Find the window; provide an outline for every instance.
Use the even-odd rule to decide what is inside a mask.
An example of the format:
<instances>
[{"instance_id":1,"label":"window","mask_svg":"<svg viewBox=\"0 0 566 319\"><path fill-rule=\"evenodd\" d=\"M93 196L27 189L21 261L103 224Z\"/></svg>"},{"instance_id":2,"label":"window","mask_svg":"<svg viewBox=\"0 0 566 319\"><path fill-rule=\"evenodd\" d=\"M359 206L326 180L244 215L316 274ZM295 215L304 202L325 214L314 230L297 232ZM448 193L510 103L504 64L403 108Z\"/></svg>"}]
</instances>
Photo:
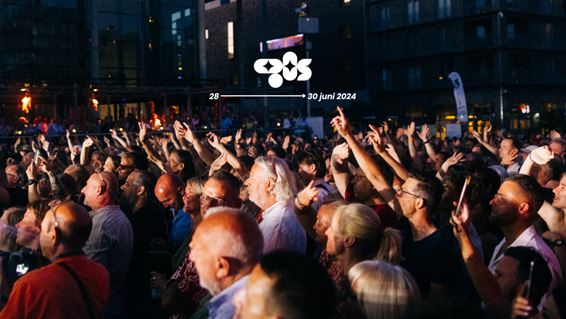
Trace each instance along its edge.
<instances>
[{"instance_id":1,"label":"window","mask_svg":"<svg viewBox=\"0 0 566 319\"><path fill-rule=\"evenodd\" d=\"M227 23L227 47L228 59L233 59L234 57L234 23L231 21Z\"/></svg>"},{"instance_id":2,"label":"window","mask_svg":"<svg viewBox=\"0 0 566 319\"><path fill-rule=\"evenodd\" d=\"M205 29L205 39L209 40L207 39L209 39L209 30L207 29Z\"/></svg>"},{"instance_id":3,"label":"window","mask_svg":"<svg viewBox=\"0 0 566 319\"><path fill-rule=\"evenodd\" d=\"M486 37L486 30L485 26L481 25L477 25L479 26L476 26L476 38L483 39L487 38Z\"/></svg>"},{"instance_id":4,"label":"window","mask_svg":"<svg viewBox=\"0 0 566 319\"><path fill-rule=\"evenodd\" d=\"M351 4L351 0L340 0L340 2L342 6L346 6Z\"/></svg>"},{"instance_id":5,"label":"window","mask_svg":"<svg viewBox=\"0 0 566 319\"><path fill-rule=\"evenodd\" d=\"M486 0L475 0L475 6L476 10L481 11L486 9Z\"/></svg>"},{"instance_id":6,"label":"window","mask_svg":"<svg viewBox=\"0 0 566 319\"><path fill-rule=\"evenodd\" d=\"M438 0L438 18L445 18L450 16L451 14L451 0Z\"/></svg>"},{"instance_id":7,"label":"window","mask_svg":"<svg viewBox=\"0 0 566 319\"><path fill-rule=\"evenodd\" d=\"M379 10L380 10L380 13L378 23L378 27L381 28L385 28L389 26L390 20L390 9L388 5L387 4L383 4Z\"/></svg>"},{"instance_id":8,"label":"window","mask_svg":"<svg viewBox=\"0 0 566 319\"><path fill-rule=\"evenodd\" d=\"M383 68L381 73L381 77L382 89L385 90L391 89L391 70L388 68Z\"/></svg>"},{"instance_id":9,"label":"window","mask_svg":"<svg viewBox=\"0 0 566 319\"><path fill-rule=\"evenodd\" d=\"M511 18L507 20L506 34L508 39L515 39L517 38L526 36L528 32L528 24L527 20L521 19L511 19Z\"/></svg>"},{"instance_id":10,"label":"window","mask_svg":"<svg viewBox=\"0 0 566 319\"><path fill-rule=\"evenodd\" d=\"M408 71L408 84L409 88L419 88L421 85L421 66L419 65L412 65L414 66L409 66Z\"/></svg>"},{"instance_id":11,"label":"window","mask_svg":"<svg viewBox=\"0 0 566 319\"><path fill-rule=\"evenodd\" d=\"M420 12L419 5L419 0L409 0L408 3L408 22L409 24L414 23L418 23L419 21L419 10Z\"/></svg>"},{"instance_id":12,"label":"window","mask_svg":"<svg viewBox=\"0 0 566 319\"><path fill-rule=\"evenodd\" d=\"M352 70L352 58L348 56L343 58L343 68L344 72L351 72Z\"/></svg>"},{"instance_id":13,"label":"window","mask_svg":"<svg viewBox=\"0 0 566 319\"><path fill-rule=\"evenodd\" d=\"M341 33L342 39L351 39L352 37L352 32L351 25L347 24L348 25L343 25L341 28Z\"/></svg>"}]
</instances>

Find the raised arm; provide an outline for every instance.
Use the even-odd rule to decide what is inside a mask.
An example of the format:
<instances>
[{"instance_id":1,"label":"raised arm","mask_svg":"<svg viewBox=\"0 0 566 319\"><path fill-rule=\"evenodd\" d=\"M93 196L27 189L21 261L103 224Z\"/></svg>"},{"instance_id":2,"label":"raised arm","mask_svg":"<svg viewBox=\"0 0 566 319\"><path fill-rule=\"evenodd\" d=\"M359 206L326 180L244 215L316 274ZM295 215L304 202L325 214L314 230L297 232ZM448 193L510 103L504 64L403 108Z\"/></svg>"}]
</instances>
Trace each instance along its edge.
<instances>
[{"instance_id":1,"label":"raised arm","mask_svg":"<svg viewBox=\"0 0 566 319\"><path fill-rule=\"evenodd\" d=\"M247 179L249 173L245 167L241 163L237 157L225 147L225 145L221 142L216 134L209 132L207 135L207 139L210 145L217 150L222 154L226 154L226 159L228 163L235 171L240 177L243 180Z\"/></svg>"},{"instance_id":2,"label":"raised arm","mask_svg":"<svg viewBox=\"0 0 566 319\"><path fill-rule=\"evenodd\" d=\"M184 138L190 143L191 143L199 156L208 167L215 159L212 153L208 149L194 133L190 127L187 123L182 123L185 129Z\"/></svg>"},{"instance_id":3,"label":"raised arm","mask_svg":"<svg viewBox=\"0 0 566 319\"><path fill-rule=\"evenodd\" d=\"M473 244L469 234L472 230L473 226L470 222L470 215L468 206L465 202L462 207L461 213L458 217L453 210L450 222L454 227L453 232L459 243L461 254L469 275L481 299L486 305L498 318L505 319L510 318L511 309L511 305L504 295L495 277L490 271L484 262L481 254Z\"/></svg>"},{"instance_id":4,"label":"raised arm","mask_svg":"<svg viewBox=\"0 0 566 319\"><path fill-rule=\"evenodd\" d=\"M392 187L387 181L383 175L380 168L367 151L361 146L352 133L348 120L345 116L342 109L339 106L337 109L340 114L331 121L332 125L343 138L345 139L353 153L358 163L368 179L388 204L397 202L394 189Z\"/></svg>"},{"instance_id":5,"label":"raised arm","mask_svg":"<svg viewBox=\"0 0 566 319\"><path fill-rule=\"evenodd\" d=\"M379 131L379 129L371 125L369 125L371 132L368 133L368 138L372 144L373 148L377 155L381 156L386 162L393 170L398 177L403 180L407 179L409 175L409 171L398 161L393 157L390 153L382 144L381 134ZM393 146L388 145L387 148L392 148Z\"/></svg>"},{"instance_id":6,"label":"raised arm","mask_svg":"<svg viewBox=\"0 0 566 319\"><path fill-rule=\"evenodd\" d=\"M428 124L423 124L422 128L420 132L417 132L417 134L422 141L425 147L426 152L430 159L434 162L435 162L436 158L436 152L435 152L433 147L429 144L430 130Z\"/></svg>"},{"instance_id":7,"label":"raised arm","mask_svg":"<svg viewBox=\"0 0 566 319\"><path fill-rule=\"evenodd\" d=\"M474 130L472 130L472 134L477 141L482 145L491 153L495 155L498 155L498 148L495 146L490 144L488 141L484 140L478 132Z\"/></svg>"},{"instance_id":8,"label":"raised arm","mask_svg":"<svg viewBox=\"0 0 566 319\"><path fill-rule=\"evenodd\" d=\"M345 197L346 190L350 174L350 171L348 166L349 148L347 143L343 143L338 145L333 149L331 157L331 170L335 184L340 194Z\"/></svg>"}]
</instances>

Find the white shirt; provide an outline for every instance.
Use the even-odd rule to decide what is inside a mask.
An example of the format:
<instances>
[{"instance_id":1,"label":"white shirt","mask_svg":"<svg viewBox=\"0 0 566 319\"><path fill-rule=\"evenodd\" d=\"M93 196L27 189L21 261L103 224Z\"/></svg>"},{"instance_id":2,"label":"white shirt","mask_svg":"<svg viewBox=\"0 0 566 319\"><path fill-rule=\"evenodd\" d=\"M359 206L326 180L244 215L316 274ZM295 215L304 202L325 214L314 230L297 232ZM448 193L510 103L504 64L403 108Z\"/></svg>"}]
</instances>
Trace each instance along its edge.
<instances>
[{"instance_id":1,"label":"white shirt","mask_svg":"<svg viewBox=\"0 0 566 319\"><path fill-rule=\"evenodd\" d=\"M562 274L559 261L552 250L536 232L534 226L531 226L525 230L509 247L525 246L534 248L544 259L547 263L552 276L549 292L552 292L562 281ZM495 269L497 264L505 254L501 250L506 242L505 237L495 249L489 264L489 270L495 274ZM548 292L542 299L540 305L543 305L545 300L549 297Z\"/></svg>"},{"instance_id":2,"label":"white shirt","mask_svg":"<svg viewBox=\"0 0 566 319\"><path fill-rule=\"evenodd\" d=\"M306 253L306 234L302 226L295 215L293 199L285 202L281 201L277 202L263 212L263 220L259 223L259 228L262 233L264 241L264 254L279 249L296 251L302 253Z\"/></svg>"}]
</instances>

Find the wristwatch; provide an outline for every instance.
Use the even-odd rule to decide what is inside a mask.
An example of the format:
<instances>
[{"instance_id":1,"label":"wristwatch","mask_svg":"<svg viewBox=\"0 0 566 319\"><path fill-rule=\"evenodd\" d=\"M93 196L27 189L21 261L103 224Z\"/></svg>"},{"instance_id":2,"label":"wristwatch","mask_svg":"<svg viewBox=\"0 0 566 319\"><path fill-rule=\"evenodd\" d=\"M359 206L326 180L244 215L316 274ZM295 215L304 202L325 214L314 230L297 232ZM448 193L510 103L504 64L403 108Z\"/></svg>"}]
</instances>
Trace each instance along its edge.
<instances>
[{"instance_id":1,"label":"wristwatch","mask_svg":"<svg viewBox=\"0 0 566 319\"><path fill-rule=\"evenodd\" d=\"M552 248L559 247L564 247L566 245L566 241L562 239L558 239L554 240L551 244Z\"/></svg>"}]
</instances>

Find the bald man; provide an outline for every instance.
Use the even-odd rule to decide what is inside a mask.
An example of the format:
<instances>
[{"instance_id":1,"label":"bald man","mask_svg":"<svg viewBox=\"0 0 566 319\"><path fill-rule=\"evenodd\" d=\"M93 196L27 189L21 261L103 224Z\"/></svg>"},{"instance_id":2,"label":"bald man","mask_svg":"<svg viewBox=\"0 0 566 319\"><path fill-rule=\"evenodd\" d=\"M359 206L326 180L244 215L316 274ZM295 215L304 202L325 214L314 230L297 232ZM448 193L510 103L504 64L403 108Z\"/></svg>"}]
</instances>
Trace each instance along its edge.
<instances>
[{"instance_id":1,"label":"bald man","mask_svg":"<svg viewBox=\"0 0 566 319\"><path fill-rule=\"evenodd\" d=\"M211 208L196 230L191 241L189 259L193 261L199 276L200 285L208 291L213 297L201 309L200 313L206 312L208 318L232 318L236 310L232 300L233 296L246 285L248 275L262 256L263 244L263 237L256 222L250 215L233 208L223 207Z\"/></svg>"},{"instance_id":2,"label":"bald man","mask_svg":"<svg viewBox=\"0 0 566 319\"><path fill-rule=\"evenodd\" d=\"M17 281L10 295L8 302L0 314L0 318L103 318L103 312L109 296L109 275L105 267L84 255L82 249L88 237L92 227L91 218L83 207L70 201L48 211L42 223L40 235L40 244L43 255L51 261L50 265L34 270L30 272Z\"/></svg>"},{"instance_id":3,"label":"bald man","mask_svg":"<svg viewBox=\"0 0 566 319\"><path fill-rule=\"evenodd\" d=\"M189 234L192 226L192 221L190 215L183 210L184 181L178 176L173 174L165 174L160 176L156 184L154 191L157 200L162 204L164 208L170 211L168 218L170 229L170 237L169 239L172 252L175 252Z\"/></svg>"},{"instance_id":4,"label":"bald man","mask_svg":"<svg viewBox=\"0 0 566 319\"><path fill-rule=\"evenodd\" d=\"M111 284L110 299L105 313L105 317L120 317L123 312L122 306L125 295L125 280L130 264L133 252L133 231L130 222L118 205L119 186L118 179L114 174L106 172L92 174L81 192L84 194L84 204L92 208L90 215L93 223L92 230L84 248L86 255L92 259L99 262L106 267L110 275Z\"/></svg>"}]
</instances>

